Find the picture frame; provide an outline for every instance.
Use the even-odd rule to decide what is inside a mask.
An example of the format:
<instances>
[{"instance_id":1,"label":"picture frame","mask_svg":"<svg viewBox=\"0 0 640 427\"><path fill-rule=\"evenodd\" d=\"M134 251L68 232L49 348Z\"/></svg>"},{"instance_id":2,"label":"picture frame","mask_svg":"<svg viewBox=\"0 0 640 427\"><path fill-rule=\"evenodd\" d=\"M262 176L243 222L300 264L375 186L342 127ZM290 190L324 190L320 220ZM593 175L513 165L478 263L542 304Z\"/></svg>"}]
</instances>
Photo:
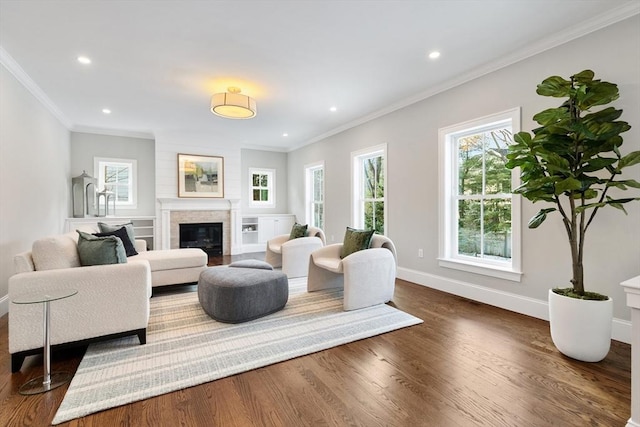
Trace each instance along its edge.
<instances>
[{"instance_id":1,"label":"picture frame","mask_svg":"<svg viewBox=\"0 0 640 427\"><path fill-rule=\"evenodd\" d=\"M224 158L219 156L194 155L178 153L178 197L185 198L224 198Z\"/></svg>"}]
</instances>

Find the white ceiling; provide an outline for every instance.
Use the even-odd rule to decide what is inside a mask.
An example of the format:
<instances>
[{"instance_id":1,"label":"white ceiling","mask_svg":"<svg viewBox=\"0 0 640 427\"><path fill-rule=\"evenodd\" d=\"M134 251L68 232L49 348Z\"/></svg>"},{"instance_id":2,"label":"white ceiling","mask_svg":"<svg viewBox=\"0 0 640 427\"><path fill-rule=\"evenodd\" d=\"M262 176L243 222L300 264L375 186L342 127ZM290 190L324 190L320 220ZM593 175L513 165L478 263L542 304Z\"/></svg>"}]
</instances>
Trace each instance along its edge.
<instances>
[{"instance_id":1,"label":"white ceiling","mask_svg":"<svg viewBox=\"0 0 640 427\"><path fill-rule=\"evenodd\" d=\"M111 1L17 1L0 0L0 60L33 89L71 130L140 136L179 133L211 135L213 142L286 150L307 144L403 106L639 12L640 4L637 0L542 0L304 1L155 1L147 0ZM208 106L212 93L225 91L228 86L237 86L257 100L258 116L250 120L231 120L212 115ZM442 54L438 60L428 60L427 53L438 49ZM88 67L77 62L79 54L93 59ZM112 109L112 115L102 114L102 108Z\"/></svg>"}]
</instances>

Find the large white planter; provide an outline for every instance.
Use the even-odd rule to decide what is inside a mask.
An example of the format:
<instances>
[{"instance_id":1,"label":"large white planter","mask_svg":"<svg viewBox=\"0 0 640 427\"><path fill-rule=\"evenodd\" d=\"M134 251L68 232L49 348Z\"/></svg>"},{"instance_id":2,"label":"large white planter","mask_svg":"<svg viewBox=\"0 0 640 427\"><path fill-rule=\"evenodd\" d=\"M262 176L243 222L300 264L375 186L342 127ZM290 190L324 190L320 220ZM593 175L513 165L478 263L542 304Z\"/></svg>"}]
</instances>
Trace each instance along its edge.
<instances>
[{"instance_id":1,"label":"large white planter","mask_svg":"<svg viewBox=\"0 0 640 427\"><path fill-rule=\"evenodd\" d=\"M560 352L569 357L586 362L598 362L605 358L610 350L613 309L613 302L611 298L605 301L582 300L563 296L555 293L550 288L549 293L549 312L551 336L554 344Z\"/></svg>"}]
</instances>

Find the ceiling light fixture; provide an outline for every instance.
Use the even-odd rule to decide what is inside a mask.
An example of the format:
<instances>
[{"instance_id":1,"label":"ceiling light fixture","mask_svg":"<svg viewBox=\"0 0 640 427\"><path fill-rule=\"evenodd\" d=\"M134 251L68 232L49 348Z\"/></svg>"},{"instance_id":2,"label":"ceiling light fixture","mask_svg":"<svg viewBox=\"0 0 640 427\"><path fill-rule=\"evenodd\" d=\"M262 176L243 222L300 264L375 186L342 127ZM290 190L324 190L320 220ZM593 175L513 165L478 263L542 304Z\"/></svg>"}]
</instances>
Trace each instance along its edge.
<instances>
[{"instance_id":1,"label":"ceiling light fixture","mask_svg":"<svg viewBox=\"0 0 640 427\"><path fill-rule=\"evenodd\" d=\"M435 59L439 57L440 56L440 52L438 51L433 51L428 55L430 59Z\"/></svg>"},{"instance_id":2,"label":"ceiling light fixture","mask_svg":"<svg viewBox=\"0 0 640 427\"><path fill-rule=\"evenodd\" d=\"M92 63L90 62L92 62L90 58L83 56L78 56L76 60L82 64L87 65Z\"/></svg>"},{"instance_id":3,"label":"ceiling light fixture","mask_svg":"<svg viewBox=\"0 0 640 427\"><path fill-rule=\"evenodd\" d=\"M288 137L288 133L283 133L282 136L284 137Z\"/></svg>"},{"instance_id":4,"label":"ceiling light fixture","mask_svg":"<svg viewBox=\"0 0 640 427\"><path fill-rule=\"evenodd\" d=\"M106 108L105 108L101 110L103 111L102 112L105 114L111 114L111 110Z\"/></svg>"},{"instance_id":5,"label":"ceiling light fixture","mask_svg":"<svg viewBox=\"0 0 640 427\"><path fill-rule=\"evenodd\" d=\"M211 111L212 113L221 117L233 119L247 119L255 117L257 111L255 100L245 95L240 94L241 89L236 87L229 87L227 92L214 94L211 99Z\"/></svg>"},{"instance_id":6,"label":"ceiling light fixture","mask_svg":"<svg viewBox=\"0 0 640 427\"><path fill-rule=\"evenodd\" d=\"M328 109L332 112L336 112L337 111L337 107L333 106Z\"/></svg>"}]
</instances>

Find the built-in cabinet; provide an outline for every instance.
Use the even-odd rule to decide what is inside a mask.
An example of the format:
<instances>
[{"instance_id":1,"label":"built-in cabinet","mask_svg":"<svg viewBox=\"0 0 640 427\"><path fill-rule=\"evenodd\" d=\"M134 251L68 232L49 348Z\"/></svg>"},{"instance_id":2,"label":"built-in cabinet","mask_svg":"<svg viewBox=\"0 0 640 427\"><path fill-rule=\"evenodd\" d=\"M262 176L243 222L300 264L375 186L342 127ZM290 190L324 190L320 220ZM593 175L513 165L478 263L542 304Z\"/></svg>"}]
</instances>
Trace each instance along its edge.
<instances>
[{"instance_id":1,"label":"built-in cabinet","mask_svg":"<svg viewBox=\"0 0 640 427\"><path fill-rule=\"evenodd\" d=\"M67 232L75 231L79 226L86 225L97 225L98 222L101 222L113 225L122 224L130 222L133 224L136 239L141 239L146 241L148 250L152 250L155 246L155 217L151 216L138 216L134 217L96 217L74 218L67 218L65 227Z\"/></svg>"},{"instance_id":2,"label":"built-in cabinet","mask_svg":"<svg viewBox=\"0 0 640 427\"><path fill-rule=\"evenodd\" d=\"M295 215L289 214L272 214L268 215L251 215L243 216L242 221L242 240L243 252L261 252L266 250L266 242L273 237L282 234L289 234L295 222Z\"/></svg>"}]
</instances>

